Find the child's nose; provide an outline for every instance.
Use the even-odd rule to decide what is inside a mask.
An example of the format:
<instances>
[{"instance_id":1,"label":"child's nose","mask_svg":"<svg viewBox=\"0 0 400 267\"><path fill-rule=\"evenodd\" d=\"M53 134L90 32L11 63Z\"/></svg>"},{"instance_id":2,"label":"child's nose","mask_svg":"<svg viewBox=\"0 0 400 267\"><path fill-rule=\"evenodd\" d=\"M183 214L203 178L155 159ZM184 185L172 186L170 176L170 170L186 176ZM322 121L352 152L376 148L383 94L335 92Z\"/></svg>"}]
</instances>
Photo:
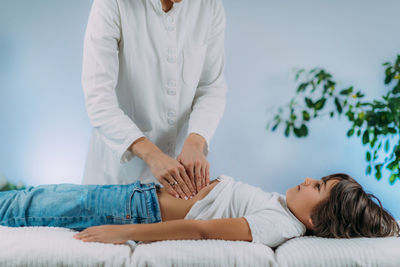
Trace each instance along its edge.
<instances>
[{"instance_id":1,"label":"child's nose","mask_svg":"<svg viewBox=\"0 0 400 267\"><path fill-rule=\"evenodd\" d=\"M306 177L304 183L305 185L309 185L312 181L312 178L308 177Z\"/></svg>"}]
</instances>

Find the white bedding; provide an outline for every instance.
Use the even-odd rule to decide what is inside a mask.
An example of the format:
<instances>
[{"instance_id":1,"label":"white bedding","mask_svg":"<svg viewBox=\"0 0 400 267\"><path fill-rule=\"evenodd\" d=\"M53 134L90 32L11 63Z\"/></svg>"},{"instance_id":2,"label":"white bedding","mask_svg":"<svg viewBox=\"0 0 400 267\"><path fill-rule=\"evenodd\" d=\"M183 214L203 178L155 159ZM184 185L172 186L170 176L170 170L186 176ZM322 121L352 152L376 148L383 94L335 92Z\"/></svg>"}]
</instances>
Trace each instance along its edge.
<instances>
[{"instance_id":1,"label":"white bedding","mask_svg":"<svg viewBox=\"0 0 400 267\"><path fill-rule=\"evenodd\" d=\"M272 249L264 245L240 241L206 240L182 240L180 241L164 241L138 245L133 256L133 259L137 266L172 266L176 267L193 266L272 266L277 266Z\"/></svg>"},{"instance_id":2,"label":"white bedding","mask_svg":"<svg viewBox=\"0 0 400 267\"><path fill-rule=\"evenodd\" d=\"M42 266L147 266L284 266L321 266L325 267L338 266L400 266L400 238L367 238L345 239L330 239L311 237L302 237L289 240L280 246L275 251L264 245L238 241L208 240L198 240L166 241L147 243L136 243L131 241L126 244L120 245L97 243L85 243L72 237L76 232L67 228L45 227L31 227L15 228L0 226L0 266L27 266L31 267Z\"/></svg>"},{"instance_id":3,"label":"white bedding","mask_svg":"<svg viewBox=\"0 0 400 267\"><path fill-rule=\"evenodd\" d=\"M334 239L311 237L300 237L288 241L277 248L275 252L277 261L280 266L319 266L323 267L344 266L368 266L384 267L389 266L400 267L400 237L376 238L363 238L341 239Z\"/></svg>"},{"instance_id":4,"label":"white bedding","mask_svg":"<svg viewBox=\"0 0 400 267\"><path fill-rule=\"evenodd\" d=\"M41 266L276 266L273 252L270 248L263 245L237 241L207 240L166 241L149 243L136 243L132 241L126 244L120 245L97 243L85 243L72 237L76 232L70 229L53 227L28 227L16 228L0 226L0 266L27 266L32 267Z\"/></svg>"}]
</instances>

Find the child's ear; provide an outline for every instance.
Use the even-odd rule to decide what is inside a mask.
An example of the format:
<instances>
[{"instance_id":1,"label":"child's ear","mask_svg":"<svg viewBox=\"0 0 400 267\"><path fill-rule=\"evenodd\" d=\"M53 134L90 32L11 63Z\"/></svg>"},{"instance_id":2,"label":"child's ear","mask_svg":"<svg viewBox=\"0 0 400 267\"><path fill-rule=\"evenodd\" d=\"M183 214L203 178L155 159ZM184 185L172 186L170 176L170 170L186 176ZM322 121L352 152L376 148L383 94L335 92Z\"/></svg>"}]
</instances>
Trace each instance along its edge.
<instances>
[{"instance_id":1,"label":"child's ear","mask_svg":"<svg viewBox=\"0 0 400 267\"><path fill-rule=\"evenodd\" d=\"M312 221L311 216L308 220L309 225L313 228L314 228L314 225Z\"/></svg>"}]
</instances>

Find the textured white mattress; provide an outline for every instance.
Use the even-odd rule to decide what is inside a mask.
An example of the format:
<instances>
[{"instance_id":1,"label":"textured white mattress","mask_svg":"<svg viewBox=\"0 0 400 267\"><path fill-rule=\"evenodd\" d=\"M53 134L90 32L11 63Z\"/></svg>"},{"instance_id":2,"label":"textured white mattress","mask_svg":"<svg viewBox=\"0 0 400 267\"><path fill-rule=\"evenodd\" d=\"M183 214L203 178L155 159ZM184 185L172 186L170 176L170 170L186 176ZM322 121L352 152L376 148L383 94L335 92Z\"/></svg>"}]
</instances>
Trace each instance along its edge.
<instances>
[{"instance_id":1,"label":"textured white mattress","mask_svg":"<svg viewBox=\"0 0 400 267\"><path fill-rule=\"evenodd\" d=\"M238 241L209 240L198 240L166 241L136 244L132 241L122 245L118 245L98 243L85 243L72 237L76 232L67 228L45 227L31 227L15 228L0 226L0 266L91 266L224 266L321 266L325 267L336 266L400 266L400 238L368 238L346 239L330 239L311 237L303 237L292 239L283 244L274 251L268 247L264 245Z\"/></svg>"},{"instance_id":2,"label":"textured white mattress","mask_svg":"<svg viewBox=\"0 0 400 267\"><path fill-rule=\"evenodd\" d=\"M0 266L27 266L31 267L40 266L183 266L276 266L273 252L270 248L260 244L253 244L248 242L215 240L206 240L166 241L137 244L133 241L122 245L83 242L72 237L76 232L70 229L53 227L31 227L15 228L0 226Z\"/></svg>"},{"instance_id":3,"label":"textured white mattress","mask_svg":"<svg viewBox=\"0 0 400 267\"><path fill-rule=\"evenodd\" d=\"M280 266L319 266L323 267L340 266L368 266L385 267L387 266L400 267L400 237L376 238L363 238L341 239L334 239L311 237L299 237L286 242L275 250L276 259Z\"/></svg>"}]
</instances>

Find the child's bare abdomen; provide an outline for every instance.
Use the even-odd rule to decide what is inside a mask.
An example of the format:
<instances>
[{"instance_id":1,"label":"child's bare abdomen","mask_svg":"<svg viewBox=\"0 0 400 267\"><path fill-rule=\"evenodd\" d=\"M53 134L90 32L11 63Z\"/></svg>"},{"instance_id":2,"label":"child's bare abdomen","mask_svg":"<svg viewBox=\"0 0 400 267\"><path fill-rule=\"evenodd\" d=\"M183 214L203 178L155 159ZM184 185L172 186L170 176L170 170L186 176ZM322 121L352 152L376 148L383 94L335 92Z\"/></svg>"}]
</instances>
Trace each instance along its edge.
<instances>
[{"instance_id":1,"label":"child's bare abdomen","mask_svg":"<svg viewBox=\"0 0 400 267\"><path fill-rule=\"evenodd\" d=\"M186 200L175 197L169 194L165 188L161 188L157 192L160 209L161 213L162 221L166 221L180 219L184 219L184 218L196 201L204 198L219 182L218 180L212 180L210 184L202 189L191 199Z\"/></svg>"}]
</instances>

